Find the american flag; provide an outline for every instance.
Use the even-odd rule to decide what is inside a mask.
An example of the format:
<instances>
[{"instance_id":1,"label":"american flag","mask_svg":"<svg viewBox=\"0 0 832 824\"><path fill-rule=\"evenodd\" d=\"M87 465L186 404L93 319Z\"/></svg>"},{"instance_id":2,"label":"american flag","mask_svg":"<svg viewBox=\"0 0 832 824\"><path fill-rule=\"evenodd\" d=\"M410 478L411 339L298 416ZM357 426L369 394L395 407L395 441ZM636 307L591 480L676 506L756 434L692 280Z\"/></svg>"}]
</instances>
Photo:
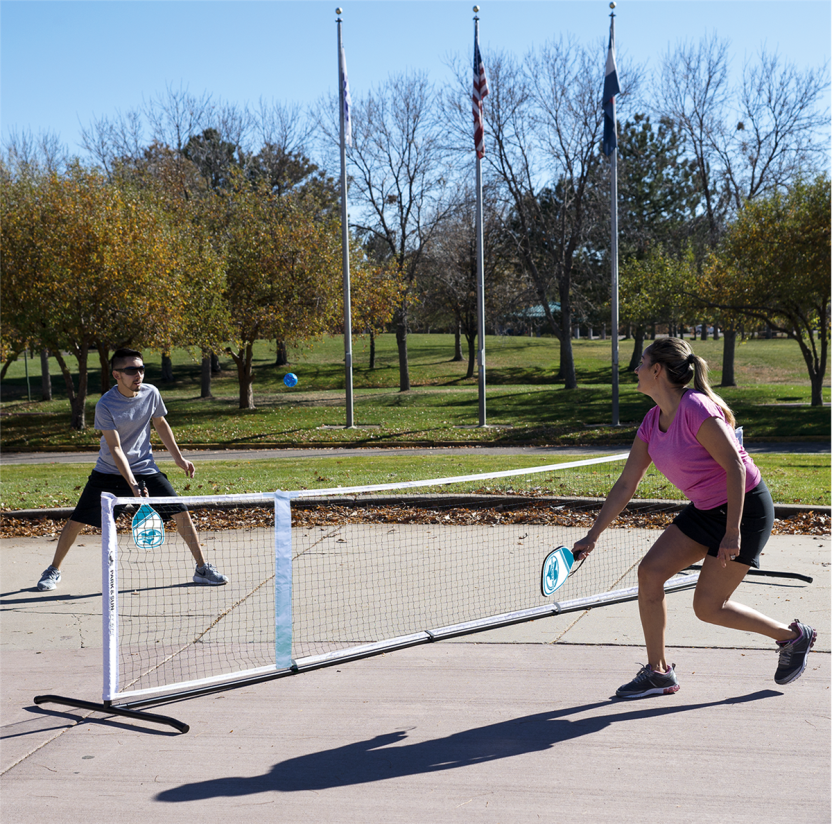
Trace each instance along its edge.
<instances>
[{"instance_id":1,"label":"american flag","mask_svg":"<svg viewBox=\"0 0 832 824\"><path fill-rule=\"evenodd\" d=\"M615 60L613 23L611 23L610 35L603 92L604 132L602 145L604 153L608 156L617 148L615 97L620 91Z\"/></svg>"},{"instance_id":2,"label":"american flag","mask_svg":"<svg viewBox=\"0 0 832 824\"><path fill-rule=\"evenodd\" d=\"M475 35L473 93L474 141L478 159L484 157L484 134L483 111L483 100L489 93L486 75L479 48L478 31Z\"/></svg>"}]
</instances>

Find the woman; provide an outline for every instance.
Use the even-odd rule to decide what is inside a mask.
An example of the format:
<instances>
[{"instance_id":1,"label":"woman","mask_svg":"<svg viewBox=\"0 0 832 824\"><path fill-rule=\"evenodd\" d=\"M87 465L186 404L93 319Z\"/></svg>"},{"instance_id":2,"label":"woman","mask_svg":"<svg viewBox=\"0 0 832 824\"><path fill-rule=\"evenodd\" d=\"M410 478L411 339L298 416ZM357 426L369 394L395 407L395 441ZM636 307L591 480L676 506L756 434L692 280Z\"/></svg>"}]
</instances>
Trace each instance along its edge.
<instances>
[{"instance_id":1,"label":"woman","mask_svg":"<svg viewBox=\"0 0 832 824\"><path fill-rule=\"evenodd\" d=\"M678 572L702 560L702 568L694 595L694 612L702 621L770 637L781 647L775 681L782 685L797 679L805 669L807 656L816 638L816 631L796 620L788 626L729 599L751 566L759 568L759 556L769 537L774 518L773 501L758 469L734 436L735 419L729 407L709 388L707 362L693 354L685 340L669 338L656 341L645 350L638 368L638 389L657 403L644 418L624 468L588 534L573 546L576 560L591 554L599 537L629 502L651 462L691 500L645 555L638 569L639 594L638 601L648 660L633 680L617 689L617 697L632 698L674 693L680 688L672 665L667 664L665 649L666 609L664 583Z\"/></svg>"}]
</instances>

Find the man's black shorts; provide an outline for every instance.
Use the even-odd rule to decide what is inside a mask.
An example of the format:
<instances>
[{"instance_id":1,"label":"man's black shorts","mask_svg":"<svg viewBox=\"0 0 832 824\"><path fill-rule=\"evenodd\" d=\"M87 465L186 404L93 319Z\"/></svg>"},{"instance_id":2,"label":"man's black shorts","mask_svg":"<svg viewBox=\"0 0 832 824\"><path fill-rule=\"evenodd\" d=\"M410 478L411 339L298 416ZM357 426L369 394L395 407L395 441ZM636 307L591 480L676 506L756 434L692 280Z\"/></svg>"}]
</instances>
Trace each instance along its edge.
<instances>
[{"instance_id":1,"label":"man's black shorts","mask_svg":"<svg viewBox=\"0 0 832 824\"><path fill-rule=\"evenodd\" d=\"M101 492L107 492L119 497L133 497L133 492L122 475L103 473L93 470L70 519L74 521L101 528ZM144 481L149 497L176 497L176 493L164 472L146 475L136 474L135 477L138 482ZM159 508L159 513L164 521L168 521L175 514L186 511L185 505L178 504ZM124 510L125 506L116 506L114 513L116 518Z\"/></svg>"},{"instance_id":2,"label":"man's black shorts","mask_svg":"<svg viewBox=\"0 0 832 824\"><path fill-rule=\"evenodd\" d=\"M759 569L759 557L770 536L774 520L774 507L771 495L762 478L758 485L745 494L740 530L740 554L735 561ZM717 557L720 543L725 533L727 518L726 506L705 510L698 509L691 503L672 521L686 536L708 548L708 555Z\"/></svg>"}]
</instances>

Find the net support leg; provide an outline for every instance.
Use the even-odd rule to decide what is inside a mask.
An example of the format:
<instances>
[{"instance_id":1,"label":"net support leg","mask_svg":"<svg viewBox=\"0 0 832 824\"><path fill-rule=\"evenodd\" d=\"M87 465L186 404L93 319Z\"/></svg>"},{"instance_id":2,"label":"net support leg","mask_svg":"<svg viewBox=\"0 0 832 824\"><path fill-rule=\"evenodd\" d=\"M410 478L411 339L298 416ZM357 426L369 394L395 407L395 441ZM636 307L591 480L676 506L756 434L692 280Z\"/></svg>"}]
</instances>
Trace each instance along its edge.
<instances>
[{"instance_id":1,"label":"net support leg","mask_svg":"<svg viewBox=\"0 0 832 824\"><path fill-rule=\"evenodd\" d=\"M107 714L120 716L171 726L181 733L188 733L189 725L171 717L159 714L127 709L117 706L54 695L40 695L34 697L34 703L38 705L49 703L65 705L77 708L90 710Z\"/></svg>"}]
</instances>

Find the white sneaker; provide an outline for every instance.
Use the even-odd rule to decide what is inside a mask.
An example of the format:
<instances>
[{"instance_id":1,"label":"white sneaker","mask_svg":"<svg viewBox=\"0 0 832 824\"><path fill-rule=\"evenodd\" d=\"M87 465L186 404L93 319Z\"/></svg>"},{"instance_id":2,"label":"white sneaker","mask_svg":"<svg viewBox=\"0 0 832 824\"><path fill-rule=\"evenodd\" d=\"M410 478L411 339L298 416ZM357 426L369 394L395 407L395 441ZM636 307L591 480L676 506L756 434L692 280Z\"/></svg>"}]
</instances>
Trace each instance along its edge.
<instances>
[{"instance_id":1,"label":"white sneaker","mask_svg":"<svg viewBox=\"0 0 832 824\"><path fill-rule=\"evenodd\" d=\"M210 564L206 564L202 567L196 567L193 577L193 581L197 584L218 586L228 583L228 578L224 575L218 572L216 568Z\"/></svg>"},{"instance_id":2,"label":"white sneaker","mask_svg":"<svg viewBox=\"0 0 832 824\"><path fill-rule=\"evenodd\" d=\"M61 573L59 569L57 569L50 565L43 573L38 583L37 588L40 591L47 591L54 590L61 579Z\"/></svg>"}]
</instances>

